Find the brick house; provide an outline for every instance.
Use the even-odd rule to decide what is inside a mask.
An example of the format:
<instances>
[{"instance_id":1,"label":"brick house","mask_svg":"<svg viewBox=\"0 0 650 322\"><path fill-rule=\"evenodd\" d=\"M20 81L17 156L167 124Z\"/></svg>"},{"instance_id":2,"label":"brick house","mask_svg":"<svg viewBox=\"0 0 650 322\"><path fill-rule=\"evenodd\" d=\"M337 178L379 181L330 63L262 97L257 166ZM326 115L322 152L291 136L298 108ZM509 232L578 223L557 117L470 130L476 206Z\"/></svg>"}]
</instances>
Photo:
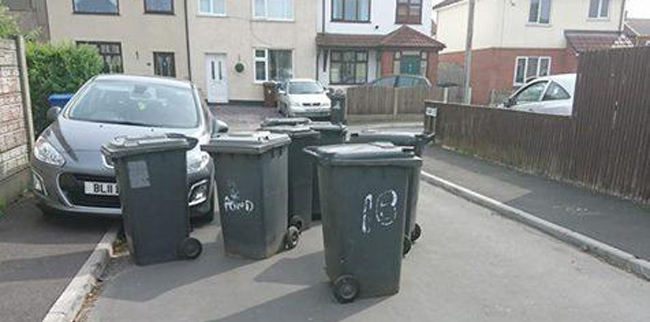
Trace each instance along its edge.
<instances>
[{"instance_id":1,"label":"brick house","mask_svg":"<svg viewBox=\"0 0 650 322\"><path fill-rule=\"evenodd\" d=\"M318 34L315 41L318 49L316 78L325 85L336 87L345 87L363 84L383 76L394 74L412 74L421 75L428 78L433 85L437 83L438 52L446 46L430 36L432 28L431 14L432 0L374 0L370 6L370 0L329 0L319 2Z\"/></svg>"},{"instance_id":2,"label":"brick house","mask_svg":"<svg viewBox=\"0 0 650 322\"><path fill-rule=\"evenodd\" d=\"M625 23L624 30L625 34L629 37L636 46L650 46L650 19L642 19L628 18Z\"/></svg>"},{"instance_id":3,"label":"brick house","mask_svg":"<svg viewBox=\"0 0 650 322\"><path fill-rule=\"evenodd\" d=\"M472 104L491 104L498 103L507 95L531 78L554 74L571 73L576 71L578 55L584 51L629 46L633 45L622 32L624 0L476 0L471 76ZM468 0L446 0L433 7L437 28L437 39L447 45L446 49L440 53L439 60L441 65L448 64L462 66L463 62L467 25Z\"/></svg>"}]
</instances>

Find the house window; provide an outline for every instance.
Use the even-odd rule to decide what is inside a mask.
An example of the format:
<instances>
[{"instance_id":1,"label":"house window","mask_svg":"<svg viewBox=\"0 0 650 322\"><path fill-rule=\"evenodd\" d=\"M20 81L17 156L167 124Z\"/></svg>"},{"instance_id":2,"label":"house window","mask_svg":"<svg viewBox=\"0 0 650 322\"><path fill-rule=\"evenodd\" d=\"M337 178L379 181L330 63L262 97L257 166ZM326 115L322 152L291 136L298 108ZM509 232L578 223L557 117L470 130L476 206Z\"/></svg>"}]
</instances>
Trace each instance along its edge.
<instances>
[{"instance_id":1,"label":"house window","mask_svg":"<svg viewBox=\"0 0 650 322\"><path fill-rule=\"evenodd\" d=\"M173 14L174 12L173 4L173 0L144 0L145 13L164 14Z\"/></svg>"},{"instance_id":2,"label":"house window","mask_svg":"<svg viewBox=\"0 0 650 322\"><path fill-rule=\"evenodd\" d=\"M610 0L590 0L589 14L589 18L607 18L609 15L609 6Z\"/></svg>"},{"instance_id":3,"label":"house window","mask_svg":"<svg viewBox=\"0 0 650 322\"><path fill-rule=\"evenodd\" d=\"M199 0L199 13L202 14L209 15L226 16L226 9L225 0Z\"/></svg>"},{"instance_id":4,"label":"house window","mask_svg":"<svg viewBox=\"0 0 650 322\"><path fill-rule=\"evenodd\" d=\"M332 0L332 21L339 22L370 22L370 0Z\"/></svg>"},{"instance_id":5,"label":"house window","mask_svg":"<svg viewBox=\"0 0 650 322\"><path fill-rule=\"evenodd\" d=\"M530 0L530 6L529 21L530 23L547 24L550 22L550 14L551 0Z\"/></svg>"},{"instance_id":6,"label":"house window","mask_svg":"<svg viewBox=\"0 0 650 322\"><path fill-rule=\"evenodd\" d=\"M292 67L292 51L288 50L257 49L255 52L255 81L260 82L272 80L273 81L282 81L291 78L293 74Z\"/></svg>"},{"instance_id":7,"label":"house window","mask_svg":"<svg viewBox=\"0 0 650 322\"><path fill-rule=\"evenodd\" d=\"M257 19L280 20L289 20L293 19L293 0L254 0L254 17Z\"/></svg>"},{"instance_id":8,"label":"house window","mask_svg":"<svg viewBox=\"0 0 650 322\"><path fill-rule=\"evenodd\" d=\"M427 76L428 60L428 53L424 51L399 51L394 53L393 68L393 74L405 74Z\"/></svg>"},{"instance_id":9,"label":"house window","mask_svg":"<svg viewBox=\"0 0 650 322\"><path fill-rule=\"evenodd\" d=\"M422 0L397 0L396 15L396 23L409 24L421 24L422 6Z\"/></svg>"},{"instance_id":10,"label":"house window","mask_svg":"<svg viewBox=\"0 0 650 322\"><path fill-rule=\"evenodd\" d=\"M117 15L119 12L119 4L118 0L73 0L73 10L75 13L92 14L110 14Z\"/></svg>"},{"instance_id":11,"label":"house window","mask_svg":"<svg viewBox=\"0 0 650 322\"><path fill-rule=\"evenodd\" d=\"M98 53L101 57L104 63L103 73L123 73L123 64L121 48L121 43L117 42L110 42L78 41L76 45L89 45L97 48Z\"/></svg>"},{"instance_id":12,"label":"house window","mask_svg":"<svg viewBox=\"0 0 650 322\"><path fill-rule=\"evenodd\" d=\"M514 83L515 86L523 85L524 84L531 79L539 77L548 76L551 70L551 57L518 57L516 60L515 76Z\"/></svg>"},{"instance_id":13,"label":"house window","mask_svg":"<svg viewBox=\"0 0 650 322\"><path fill-rule=\"evenodd\" d=\"M368 51L331 51L330 74L330 84L363 84L367 82L368 58Z\"/></svg>"},{"instance_id":14,"label":"house window","mask_svg":"<svg viewBox=\"0 0 650 322\"><path fill-rule=\"evenodd\" d=\"M175 62L175 57L174 53L168 52L153 52L154 60L154 74L159 76L168 77L176 77Z\"/></svg>"}]
</instances>

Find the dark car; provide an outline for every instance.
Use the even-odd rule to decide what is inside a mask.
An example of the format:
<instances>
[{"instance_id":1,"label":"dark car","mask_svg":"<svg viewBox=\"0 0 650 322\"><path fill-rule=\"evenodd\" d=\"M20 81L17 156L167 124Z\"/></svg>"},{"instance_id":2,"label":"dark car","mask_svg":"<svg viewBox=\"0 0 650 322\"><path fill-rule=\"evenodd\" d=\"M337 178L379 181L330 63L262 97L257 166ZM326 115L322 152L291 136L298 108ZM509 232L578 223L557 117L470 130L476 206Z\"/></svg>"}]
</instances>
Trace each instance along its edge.
<instances>
[{"instance_id":1,"label":"dark car","mask_svg":"<svg viewBox=\"0 0 650 322\"><path fill-rule=\"evenodd\" d=\"M77 92L65 108L53 107L48 111L48 118L54 122L40 135L35 144L31 165L34 183L33 189L45 211L83 214L101 216L122 216L113 165L99 152L103 145L118 137L149 135L159 133L177 133L198 139L199 143L206 143L213 134L227 130L227 126L216 120L201 102L197 88L189 82L162 78L120 75L101 75L90 80ZM189 192L188 199L192 217L200 217L207 221L213 220L214 196L213 164L208 154L202 152L198 146L187 153L188 181Z\"/></svg>"},{"instance_id":2,"label":"dark car","mask_svg":"<svg viewBox=\"0 0 650 322\"><path fill-rule=\"evenodd\" d=\"M374 80L368 83L369 86L374 86L397 87L401 88L404 87L424 87L431 88L432 86L430 82L427 78L421 76L415 75L392 75L388 76L385 76Z\"/></svg>"}]
</instances>

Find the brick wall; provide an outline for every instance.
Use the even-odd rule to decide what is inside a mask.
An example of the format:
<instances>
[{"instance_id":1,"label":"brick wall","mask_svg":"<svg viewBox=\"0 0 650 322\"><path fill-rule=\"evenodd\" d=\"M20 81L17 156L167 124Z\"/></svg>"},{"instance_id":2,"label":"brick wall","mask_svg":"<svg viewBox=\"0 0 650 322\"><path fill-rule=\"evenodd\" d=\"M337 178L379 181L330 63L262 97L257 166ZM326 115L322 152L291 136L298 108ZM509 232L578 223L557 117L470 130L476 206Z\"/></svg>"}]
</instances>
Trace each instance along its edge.
<instances>
[{"instance_id":1,"label":"brick wall","mask_svg":"<svg viewBox=\"0 0 650 322\"><path fill-rule=\"evenodd\" d=\"M501 92L514 89L514 75L517 56L551 56L551 74L571 73L576 71L577 67L577 59L575 55L568 50L563 48L553 49L530 49L500 48L498 49L490 49L474 50L472 54L471 82L472 92L472 104L486 105L490 103L492 91ZM464 52L457 52L451 53L440 54L439 61L446 63L454 63L463 66Z\"/></svg>"},{"instance_id":2,"label":"brick wall","mask_svg":"<svg viewBox=\"0 0 650 322\"><path fill-rule=\"evenodd\" d=\"M21 81L18 60L18 52L15 40L0 40L0 191L0 199L9 199L9 186L16 187L14 177L27 169L29 162L29 149L28 130L26 126L21 88Z\"/></svg>"}]
</instances>

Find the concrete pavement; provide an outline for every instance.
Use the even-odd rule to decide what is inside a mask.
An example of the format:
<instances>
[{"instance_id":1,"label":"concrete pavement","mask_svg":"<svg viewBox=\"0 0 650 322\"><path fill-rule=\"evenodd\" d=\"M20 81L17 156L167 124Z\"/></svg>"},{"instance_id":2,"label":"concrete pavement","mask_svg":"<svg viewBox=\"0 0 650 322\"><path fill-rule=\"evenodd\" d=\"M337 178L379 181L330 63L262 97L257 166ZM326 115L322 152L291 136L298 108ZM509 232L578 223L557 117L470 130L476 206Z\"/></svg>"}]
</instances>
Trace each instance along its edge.
<instances>
[{"instance_id":1,"label":"concrete pavement","mask_svg":"<svg viewBox=\"0 0 650 322\"><path fill-rule=\"evenodd\" d=\"M422 183L418 219L425 233L403 262L401 293L391 297L363 300L347 305L336 304L330 293L323 267L322 236L318 226L305 232L297 249L262 261L232 259L224 256L218 223L195 230L194 234L205 243L204 254L195 262L177 262L145 267L134 267L126 257L114 262L108 271L102 291L89 310L85 321L179 321L205 322L222 321L289 321L514 321L647 321L650 311L647 301L650 296L650 283L606 264L550 237L515 222L493 215L489 211L427 184Z\"/></svg>"},{"instance_id":2,"label":"concrete pavement","mask_svg":"<svg viewBox=\"0 0 650 322\"><path fill-rule=\"evenodd\" d=\"M425 162L423 170L442 178L558 225L582 234L646 260L650 260L650 211L635 203L544 178L519 172L510 168L439 148L425 150Z\"/></svg>"},{"instance_id":3,"label":"concrete pavement","mask_svg":"<svg viewBox=\"0 0 650 322\"><path fill-rule=\"evenodd\" d=\"M34 199L27 198L9 207L4 217L0 218L0 321L23 322L41 321L45 315L84 263L110 224L108 220L89 218L44 217L40 209L36 207Z\"/></svg>"}]
</instances>

